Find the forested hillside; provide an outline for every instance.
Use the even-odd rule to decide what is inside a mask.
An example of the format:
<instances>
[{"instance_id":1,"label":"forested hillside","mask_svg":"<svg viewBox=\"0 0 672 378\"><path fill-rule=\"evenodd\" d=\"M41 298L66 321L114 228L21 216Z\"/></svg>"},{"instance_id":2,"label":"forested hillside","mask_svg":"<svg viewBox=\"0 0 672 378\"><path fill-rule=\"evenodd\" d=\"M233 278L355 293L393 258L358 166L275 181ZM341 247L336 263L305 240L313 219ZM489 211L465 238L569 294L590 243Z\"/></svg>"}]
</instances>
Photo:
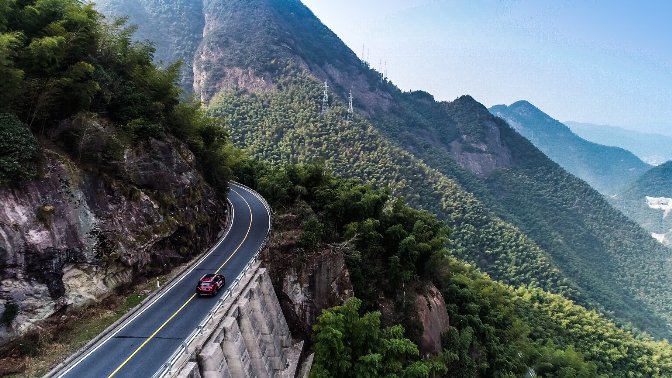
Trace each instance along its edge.
<instances>
[{"instance_id":1,"label":"forested hillside","mask_svg":"<svg viewBox=\"0 0 672 378\"><path fill-rule=\"evenodd\" d=\"M215 239L225 217L225 198L231 173L232 147L220 121L205 116L198 102L180 102L180 90L176 85L178 66L155 67L151 44L132 42L132 31L121 22L106 23L94 7L75 0L0 1L0 211L0 313L0 345L34 327L35 323L71 306L82 306L110 295L115 289L148 275L154 275L187 260Z\"/></svg>"},{"instance_id":2,"label":"forested hillside","mask_svg":"<svg viewBox=\"0 0 672 378\"><path fill-rule=\"evenodd\" d=\"M672 160L649 170L618 194L610 198L610 202L628 216L657 237L666 245L672 245Z\"/></svg>"},{"instance_id":3,"label":"forested hillside","mask_svg":"<svg viewBox=\"0 0 672 378\"><path fill-rule=\"evenodd\" d=\"M317 106L321 91L319 85L304 73L288 76L280 92L245 95L231 91L222 93L211 102L210 114L223 119L231 128L234 142L256 156L273 163L296 162L301 163L321 161L340 175L372 183L378 187L387 187L404 196L411 205L440 214L454 228L449 244L457 255L477 264L498 279L517 285L532 284L579 300L577 288L568 280L564 278L545 253L514 228L494 216L483 207L481 203L459 186L405 151L386 140L368 121L359 117L347 122L345 108L336 106L327 114L321 115Z\"/></svg>"},{"instance_id":4,"label":"forested hillside","mask_svg":"<svg viewBox=\"0 0 672 378\"><path fill-rule=\"evenodd\" d=\"M358 58L299 1L256 0L252 1L229 0L221 2L206 2L204 36L194 60L196 93L206 102L219 91L212 102L211 112L229 122L235 142L252 154L276 162L298 162L322 159L339 174L389 186L397 193L405 196L412 205L433 211L454 228L455 254L472 262L495 277L514 284L526 283L557 292L659 336L669 335L672 316L670 252L650 238L645 231L610 207L606 200L586 184L565 172L506 124L468 95L449 103L436 102L431 95L421 91L404 93ZM337 106L351 88L355 101L355 120L347 123L344 108ZM329 83L332 110L320 116L321 80Z\"/></svg>"},{"instance_id":5,"label":"forested hillside","mask_svg":"<svg viewBox=\"0 0 672 378\"><path fill-rule=\"evenodd\" d=\"M380 375L518 376L531 373L552 377L663 377L672 375L672 349L668 343L614 324L608 315L663 336L668 332L661 319L669 315L667 262L647 265L636 249L658 252L639 237L646 233L624 219L616 218L595 191L562 170L469 96L441 104L423 92L403 93L367 70L377 88L358 112L349 115L340 100L332 98L326 111L321 112L322 85L309 70L315 55L300 63L279 59L263 67L272 85L264 90L224 89L213 100L207 116L196 102L180 100L178 65L154 66L152 46L132 41L132 31L121 22L106 23L92 7L73 0L0 2L0 177L0 197L6 205L1 212L2 335L27 323L29 310L47 316L87 294L95 301L106 291L86 292L91 282L105 282L108 292L186 260L212 242L219 229L228 180L234 176L259 190L278 211L301 214L300 252L334 244L343 248L357 298L323 313L314 329L315 376ZM421 357L415 342L421 329L406 299L406 289L420 293L430 283L445 297L451 327L442 340L443 351L429 360ZM241 159L230 143L226 128L231 128L234 142L270 163ZM281 14L303 17L311 13L292 0ZM85 272L79 286L65 285L64 270ZM44 234L61 244L26 244L29 235ZM381 119L375 96L385 96L390 112ZM285 165L317 161L350 181L335 177L320 165ZM28 348L37 352L43 337L38 336ZM581 307L578 303L604 310L604 314ZM305 25L320 25L315 19Z\"/></svg>"},{"instance_id":6,"label":"forested hillside","mask_svg":"<svg viewBox=\"0 0 672 378\"><path fill-rule=\"evenodd\" d=\"M630 152L620 148L601 145L587 141L577 136L566 126L541 111L527 101L518 101L509 106L503 105L498 105L489 109L491 113L506 120L516 131L525 137L550 158L569 172L585 181L601 193L607 196L615 194L622 190L624 185L628 184L651 167Z\"/></svg>"},{"instance_id":7,"label":"forested hillside","mask_svg":"<svg viewBox=\"0 0 672 378\"><path fill-rule=\"evenodd\" d=\"M314 327L315 364L310 376L325 377L361 376L365 371L373 377L393 373L416 377L438 376L463 377L488 376L523 376L532 370L540 377L662 377L672 374L672 348L667 341L659 342L624 330L594 311L588 311L563 297L533 288L503 285L454 257L453 250L444 244L453 231L431 214L410 208L401 200L353 180L338 179L317 165L283 165L274 167L256 162L246 162L237 171L239 178L259 190L271 203L278 215L291 214L301 219L299 246L290 263L301 265L308 251L337 246L344 251L357 298L323 313ZM443 339L443 352L435 358L419 361L417 347L410 342L418 338L417 315L406 299L414 292L421 295L428 284L435 285L445 298L451 327Z\"/></svg>"},{"instance_id":8,"label":"forested hillside","mask_svg":"<svg viewBox=\"0 0 672 378\"><path fill-rule=\"evenodd\" d=\"M200 42L204 25L202 1L185 1L167 2L160 0L131 0L109 1L104 0L95 2L97 9L110 18L129 18L133 23L135 28L134 39L140 41L151 41L155 50L154 59L159 65L164 67L180 60L180 86L188 93L192 91L193 76L193 59Z\"/></svg>"}]
</instances>

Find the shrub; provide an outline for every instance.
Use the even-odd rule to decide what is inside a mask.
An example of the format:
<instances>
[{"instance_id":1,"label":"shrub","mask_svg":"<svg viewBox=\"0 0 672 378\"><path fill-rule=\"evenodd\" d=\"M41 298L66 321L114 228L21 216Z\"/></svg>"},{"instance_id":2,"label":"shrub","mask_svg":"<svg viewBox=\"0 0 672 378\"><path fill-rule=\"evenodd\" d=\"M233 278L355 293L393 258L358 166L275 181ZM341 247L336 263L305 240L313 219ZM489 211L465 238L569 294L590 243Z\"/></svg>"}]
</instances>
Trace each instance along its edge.
<instances>
[{"instance_id":1,"label":"shrub","mask_svg":"<svg viewBox=\"0 0 672 378\"><path fill-rule=\"evenodd\" d=\"M4 186L33 178L37 175L37 167L39 152L39 147L36 139L28 128L13 114L4 113L0 115L0 186Z\"/></svg>"},{"instance_id":2,"label":"shrub","mask_svg":"<svg viewBox=\"0 0 672 378\"><path fill-rule=\"evenodd\" d=\"M11 325L12 321L15 319L18 314L18 312L19 308L17 304L12 302L8 302L5 304L5 308L0 319L0 323L4 324L8 326Z\"/></svg>"}]
</instances>

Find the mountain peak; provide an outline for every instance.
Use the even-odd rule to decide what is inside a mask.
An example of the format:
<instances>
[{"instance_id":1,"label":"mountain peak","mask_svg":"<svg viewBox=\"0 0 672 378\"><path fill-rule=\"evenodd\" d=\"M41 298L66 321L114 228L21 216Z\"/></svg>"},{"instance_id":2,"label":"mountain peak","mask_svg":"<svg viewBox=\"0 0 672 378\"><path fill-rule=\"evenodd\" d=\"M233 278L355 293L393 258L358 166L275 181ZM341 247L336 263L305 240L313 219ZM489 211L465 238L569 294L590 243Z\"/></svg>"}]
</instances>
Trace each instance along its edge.
<instances>
[{"instance_id":1,"label":"mountain peak","mask_svg":"<svg viewBox=\"0 0 672 378\"><path fill-rule=\"evenodd\" d=\"M519 100L509 105L513 108L524 107L539 110L539 109L532 104L526 100Z\"/></svg>"},{"instance_id":2,"label":"mountain peak","mask_svg":"<svg viewBox=\"0 0 672 378\"><path fill-rule=\"evenodd\" d=\"M470 114L481 116L486 115L490 116L489 110L483 104L479 102L469 95L462 95L453 101L446 104L449 109L461 109L462 111L472 113Z\"/></svg>"},{"instance_id":3,"label":"mountain peak","mask_svg":"<svg viewBox=\"0 0 672 378\"><path fill-rule=\"evenodd\" d=\"M526 100L520 100L513 103L507 107L506 105L501 105L504 108L496 109L500 111L504 109L508 109L509 111L517 113L528 117L532 117L540 119L544 119L550 121L557 121L534 105Z\"/></svg>"},{"instance_id":4,"label":"mountain peak","mask_svg":"<svg viewBox=\"0 0 672 378\"><path fill-rule=\"evenodd\" d=\"M504 105L498 105L490 108L491 113L504 119L519 133L529 140L544 153L563 167L577 176L585 180L603 194L614 194L619 187L634 179L649 167L631 153L618 148L604 146L589 142L577 136L566 126L548 115L528 101L520 100L508 106Z\"/></svg>"}]
</instances>

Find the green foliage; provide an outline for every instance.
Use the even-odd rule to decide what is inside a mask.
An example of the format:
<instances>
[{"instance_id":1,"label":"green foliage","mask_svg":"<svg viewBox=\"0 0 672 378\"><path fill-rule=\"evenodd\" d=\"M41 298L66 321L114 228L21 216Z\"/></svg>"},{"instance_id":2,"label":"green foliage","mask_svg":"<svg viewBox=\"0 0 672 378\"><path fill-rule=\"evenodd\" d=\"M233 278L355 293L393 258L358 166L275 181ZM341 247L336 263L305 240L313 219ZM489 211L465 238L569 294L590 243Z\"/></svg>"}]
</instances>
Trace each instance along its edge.
<instances>
[{"instance_id":1,"label":"green foliage","mask_svg":"<svg viewBox=\"0 0 672 378\"><path fill-rule=\"evenodd\" d=\"M203 1L173 1L151 0L98 0L95 7L102 13L109 17L127 17L130 24L137 25L137 30L134 35L134 39L138 41L151 40L156 48L155 60L159 65L164 66L170 62L181 61L180 86L187 92L192 91L193 81L193 61L203 33L204 20L203 13Z\"/></svg>"},{"instance_id":2,"label":"green foliage","mask_svg":"<svg viewBox=\"0 0 672 378\"><path fill-rule=\"evenodd\" d=\"M493 281L472 267L450 257L445 257L441 263L444 267L442 276L435 281L446 299L452 329L443 338L444 351L443 358L453 375L467 377L474 376L476 372L482 376L504 376L508 374L523 375L529 366L541 376L553 376L664 377L672 374L672 349L667 341L659 342L620 328L595 311L590 311L556 294L551 294L537 288L521 287L515 289Z\"/></svg>"},{"instance_id":3,"label":"green foliage","mask_svg":"<svg viewBox=\"0 0 672 378\"><path fill-rule=\"evenodd\" d=\"M36 139L25 125L20 122L16 116L4 113L0 115L0 186L19 182L23 180L34 178L37 173L37 166L40 149Z\"/></svg>"},{"instance_id":4,"label":"green foliage","mask_svg":"<svg viewBox=\"0 0 672 378\"><path fill-rule=\"evenodd\" d=\"M303 227L303 231L300 237L299 244L307 250L311 250L316 248L321 241L324 233L324 226L319 220L316 216L312 215L304 222Z\"/></svg>"},{"instance_id":5,"label":"green foliage","mask_svg":"<svg viewBox=\"0 0 672 378\"><path fill-rule=\"evenodd\" d=\"M672 349L668 341L654 341L649 336L637 335L618 327L595 311L589 311L559 296L550 294L537 289L519 288L515 290L516 313L530 328L530 338L551 347L563 348L564 352L553 354L543 359L535 358L535 363L545 365L550 362L555 366L562 360L581 362L572 353L577 352L582 354L585 361L596 365L598 373L611 377L664 377L672 375Z\"/></svg>"},{"instance_id":6,"label":"green foliage","mask_svg":"<svg viewBox=\"0 0 672 378\"><path fill-rule=\"evenodd\" d=\"M366 308L374 308L379 295L378 288L385 288L385 293L397 303L406 328L412 328L411 319L404 314L402 287L420 279L429 279L433 272L431 261L433 255L447 253L445 247L449 235L448 228L427 212L412 209L400 199L391 199L388 191L374 191L369 185L361 185L357 181L338 179L326 172L322 166L316 164L283 166L279 168L248 162L240 165L238 179L254 187L276 208L280 208L303 204L309 208L303 224L303 231L300 237L300 245L305 249L315 249L321 242L332 243L346 241L353 250L346 257L352 281Z\"/></svg>"},{"instance_id":7,"label":"green foliage","mask_svg":"<svg viewBox=\"0 0 672 378\"><path fill-rule=\"evenodd\" d=\"M342 305L323 311L313 328L315 335L315 357L310 377L372 377L387 376L410 377L436 377L446 372L445 367L440 362L420 360L418 347L410 340L404 337L404 328L398 325L381 329L381 314L377 312L369 312L360 316L359 311L362 302L356 298L350 298Z\"/></svg>"},{"instance_id":8,"label":"green foliage","mask_svg":"<svg viewBox=\"0 0 672 378\"><path fill-rule=\"evenodd\" d=\"M8 15L0 40L0 70L10 78L4 81L2 95L6 96L0 105L0 110L14 113L31 126L52 127L59 121L82 111L104 112L113 120L124 124L139 119L154 123L162 123L177 103L179 91L174 84L179 67L175 64L159 70L152 62L153 50L148 44L135 43L131 41L132 29L123 29L123 21L105 25L91 4L85 5L76 0L34 0L21 2L11 1L6 4Z\"/></svg>"},{"instance_id":9,"label":"green foliage","mask_svg":"<svg viewBox=\"0 0 672 378\"><path fill-rule=\"evenodd\" d=\"M370 310L377 310L380 298L389 298L394 307L394 322L406 325L406 337L413 339L417 336L412 329L415 307L404 305L403 290L411 290L422 282L432 281L441 291L446 302L451 327L444 337L439 366L447 366L447 376L463 377L484 376L523 376L531 369L540 376L615 377L662 377L672 374L672 347L666 342L659 342L620 328L595 311L590 311L558 295L527 286L515 288L496 282L472 266L458 260L445 248L450 234L445 226L429 213L412 209L386 192L376 191L355 181L335 178L318 165L274 166L247 160L242 162L236 172L238 179L254 187L266 197L272 198L275 210L300 208L308 216L303 225L304 232L311 232L317 224L321 224L321 243L345 245L346 261L357 297L363 298L356 304ZM353 359L353 350L364 350L362 339L380 337L369 329L365 335L349 339L359 328L344 329L344 317L332 312L324 317L325 327L316 327L316 352L323 355L324 363L312 373L321 376L379 372L385 361L383 353L367 353L365 358ZM406 371L423 372L427 368L409 364ZM424 262L423 251L430 257Z\"/></svg>"},{"instance_id":10,"label":"green foliage","mask_svg":"<svg viewBox=\"0 0 672 378\"><path fill-rule=\"evenodd\" d=\"M585 361L582 355L578 353L571 347L566 350L561 350L545 347L541 347L536 352L539 357L534 362L532 368L538 376L552 378L587 378L597 376L596 370L596 366Z\"/></svg>"},{"instance_id":11,"label":"green foliage","mask_svg":"<svg viewBox=\"0 0 672 378\"><path fill-rule=\"evenodd\" d=\"M4 306L4 310L0 319L0 323L9 326L18 314L19 310L19 306L15 303L11 302L7 302Z\"/></svg>"},{"instance_id":12,"label":"green foliage","mask_svg":"<svg viewBox=\"0 0 672 378\"><path fill-rule=\"evenodd\" d=\"M575 298L580 297L575 285L563 276L548 255L512 226L495 217L474 197L456 183L389 141L368 122L358 117L351 122L345 121L345 110L337 102L327 114L321 116L318 106L321 96L321 86L306 75L288 67L279 82L280 90L271 93L251 94L224 90L209 106L210 114L222 118L232 130L233 142L254 156L267 160L274 164L322 161L327 168L344 177L357 179L381 187L389 187L394 194L403 196L410 205L433 212L446 221L452 230L448 244L453 253L469 261L476 263L494 277L516 285L531 284ZM287 185L272 179L269 183L259 183L260 188L271 202L296 195L286 191ZM341 208L344 213L350 213L347 199ZM270 185L275 188L262 189Z\"/></svg>"},{"instance_id":13,"label":"green foliage","mask_svg":"<svg viewBox=\"0 0 672 378\"><path fill-rule=\"evenodd\" d=\"M225 196L231 166L236 161L235 153L221 122L205 116L195 101L180 102L180 89L175 85L180 67L178 63L159 68L153 64L154 49L150 44L132 41L134 28L125 26L125 19L106 23L92 5L76 0L3 1L0 23L0 73L4 77L0 87L0 111L16 115L13 119L2 117L3 143L13 144L1 152L0 184L35 176L35 144L29 130L16 126L16 118L29 125L41 138L50 139L70 153L75 160L112 175L121 174L116 168L126 149L133 148L152 139L163 139L172 134L185 142L197 157L197 162L207 180L221 196Z\"/></svg>"},{"instance_id":14,"label":"green foliage","mask_svg":"<svg viewBox=\"0 0 672 378\"><path fill-rule=\"evenodd\" d=\"M375 124L389 136L441 174L458 182L495 214L514 225L551 257L549 269L555 270L581 294L567 296L584 305L604 312L622 324L629 324L660 337L669 337L672 310L669 284L672 280L670 265L658 261L669 261L670 252L658 244L648 235L610 206L602 196L583 182L563 170L501 120L491 115L486 108L467 95L449 103L438 103L416 98L411 94L398 94L394 97L404 111L391 111L374 118ZM491 256L502 259L499 248L487 246L475 254L456 248L455 255L476 264L495 278L518 285L492 267ZM502 167L479 177L457 166L454 155L461 155L463 159L488 161L499 155L498 162ZM528 279L524 282L558 293L563 292L540 285L539 276L518 272ZM513 266L519 266L524 260L520 250L512 250L510 254ZM490 231L503 242L514 235ZM461 232L462 228L454 227L454 234ZM453 140L456 132L463 137ZM457 149L452 145L458 142L461 148ZM462 154L469 148L470 156Z\"/></svg>"},{"instance_id":15,"label":"green foliage","mask_svg":"<svg viewBox=\"0 0 672 378\"><path fill-rule=\"evenodd\" d=\"M646 197L657 197L672 198L672 161L654 167L639 177L617 195L609 198L611 204L622 211L625 215L639 224L650 232L660 234L668 233L672 228L672 217L668 216L664 216L662 209L655 209L648 206ZM671 238L668 243L672 242Z\"/></svg>"},{"instance_id":16,"label":"green foliage","mask_svg":"<svg viewBox=\"0 0 672 378\"><path fill-rule=\"evenodd\" d=\"M226 194L229 181L232 177L231 167L237 164L239 158L238 153L230 143L228 134L221 120L206 115L199 103L192 99L178 104L171 115L170 128L172 133L187 144L197 157L202 171L206 179L217 191L222 197Z\"/></svg>"}]
</instances>

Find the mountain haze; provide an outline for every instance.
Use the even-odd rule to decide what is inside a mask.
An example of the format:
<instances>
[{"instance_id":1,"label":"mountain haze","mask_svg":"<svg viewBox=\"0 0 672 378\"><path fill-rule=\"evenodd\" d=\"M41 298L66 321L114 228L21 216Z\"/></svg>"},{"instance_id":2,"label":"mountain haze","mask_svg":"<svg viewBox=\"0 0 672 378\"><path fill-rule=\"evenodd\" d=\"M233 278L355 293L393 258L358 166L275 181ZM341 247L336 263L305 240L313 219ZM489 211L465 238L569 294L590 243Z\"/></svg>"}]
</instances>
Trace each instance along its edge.
<instances>
[{"instance_id":1,"label":"mountain haze","mask_svg":"<svg viewBox=\"0 0 672 378\"><path fill-rule=\"evenodd\" d=\"M572 132L568 127L554 119L526 101L518 101L509 106L499 105L489 108L491 113L504 119L519 133L525 137L549 157L571 173L584 180L600 192L606 195L616 194L626 184L630 182L646 171L650 166L643 162L630 152L620 148L604 146L584 140Z\"/></svg>"},{"instance_id":2,"label":"mountain haze","mask_svg":"<svg viewBox=\"0 0 672 378\"><path fill-rule=\"evenodd\" d=\"M233 141L253 155L276 163L322 161L338 174L387 186L414 206L434 212L452 227L449 244L452 253L474 264L497 279L513 285L530 285L563 295L658 336L669 336L672 310L670 251L658 244L645 231L611 207L599 193L558 166L502 120L468 95L451 102L438 102L426 91L402 92L387 79L364 63L306 8L299 1L204 1L204 34L193 60L195 93L210 105L210 112L223 118L231 128ZM322 83L328 81L330 110L321 114ZM356 114L348 116L345 95L352 90ZM172 5L156 1L153 5L164 8Z\"/></svg>"}]
</instances>

